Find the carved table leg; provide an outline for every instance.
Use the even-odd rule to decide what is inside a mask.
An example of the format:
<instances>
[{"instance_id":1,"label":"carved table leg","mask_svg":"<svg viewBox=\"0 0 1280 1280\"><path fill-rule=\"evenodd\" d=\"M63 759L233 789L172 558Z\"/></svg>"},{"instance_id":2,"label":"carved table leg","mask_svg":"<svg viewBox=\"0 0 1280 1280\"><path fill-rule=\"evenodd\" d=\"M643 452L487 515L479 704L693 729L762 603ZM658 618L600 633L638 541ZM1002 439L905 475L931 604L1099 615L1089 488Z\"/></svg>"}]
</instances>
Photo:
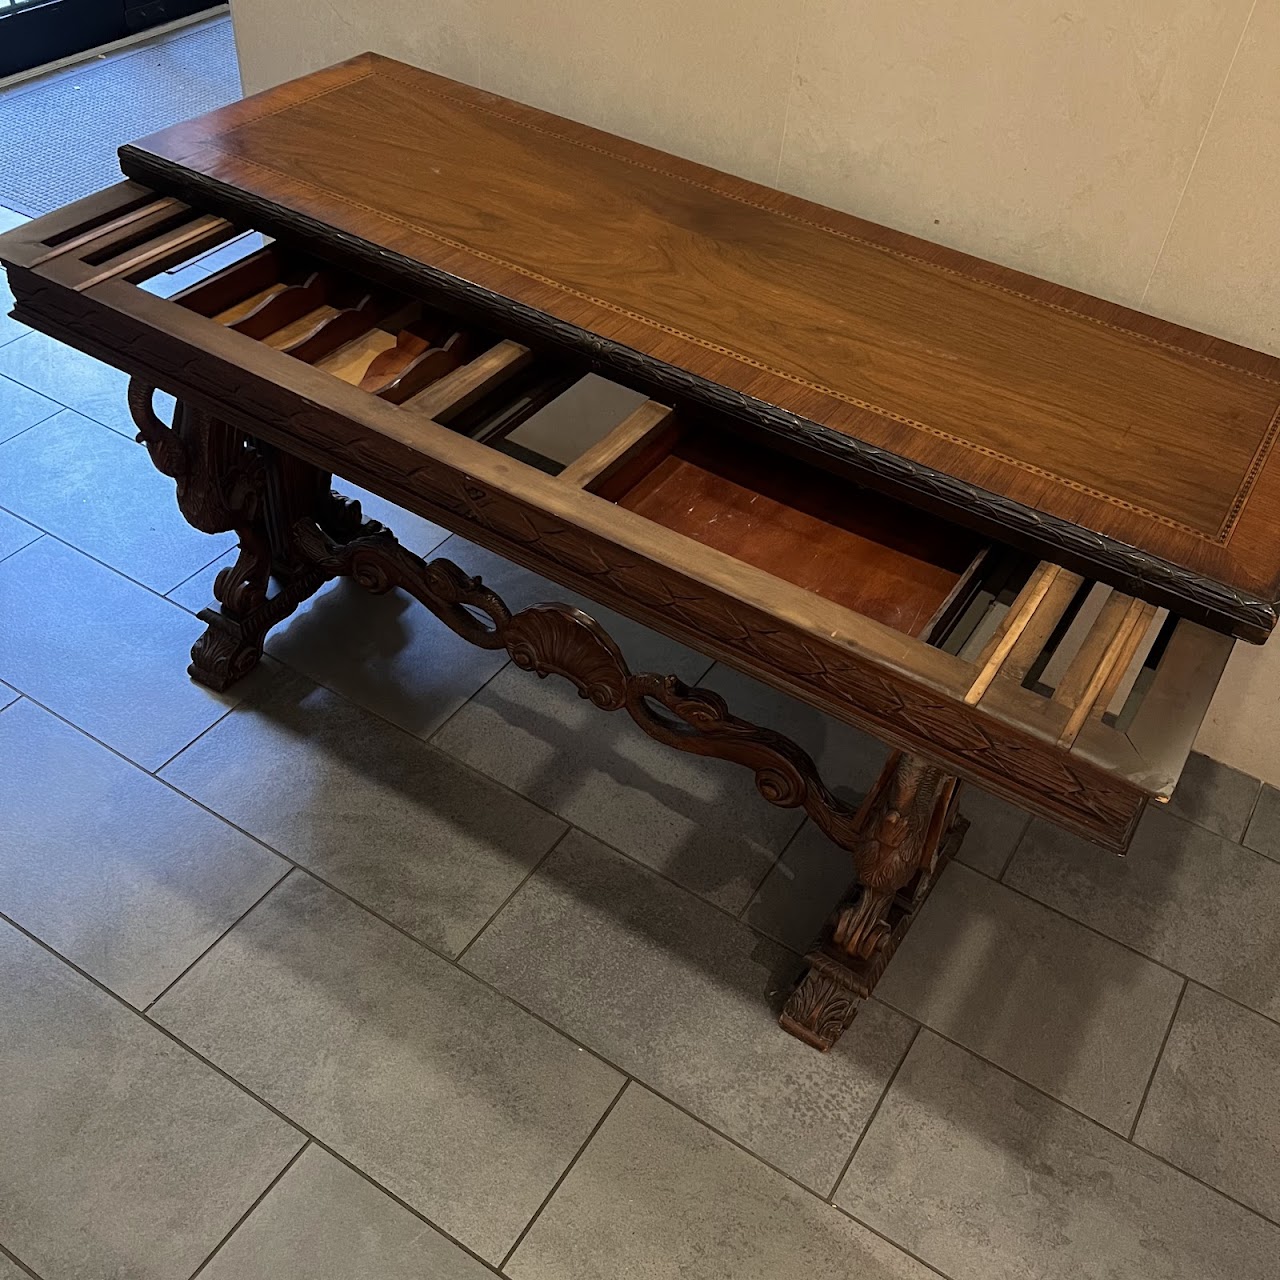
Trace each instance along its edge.
<instances>
[{"instance_id":1,"label":"carved table leg","mask_svg":"<svg viewBox=\"0 0 1280 1280\"><path fill-rule=\"evenodd\" d=\"M820 940L806 958L809 967L785 1006L779 1021L784 1029L822 1051L829 1049L852 1022L862 1000L867 999L945 864L960 843L968 823L955 812L959 780L919 758L894 751L857 815L854 837L844 842L854 858L858 881L830 919Z\"/></svg>"},{"instance_id":2,"label":"carved table leg","mask_svg":"<svg viewBox=\"0 0 1280 1280\"><path fill-rule=\"evenodd\" d=\"M267 632L328 580L345 574L376 594L400 587L454 631L481 648L506 650L515 664L540 676L560 675L602 711L625 711L646 734L679 750L732 761L752 769L758 791L774 805L802 808L835 843L853 854L858 882L808 959L810 968L782 1014L782 1026L819 1049L828 1049L854 1018L859 1001L866 998L966 827L954 810L959 781L921 759L895 752L869 796L857 810L837 799L821 781L812 759L790 739L732 716L719 694L686 686L674 676L632 672L611 637L588 615L567 604L537 605L512 614L498 596L444 558L427 563L401 546L383 525L362 519L358 505L329 490L329 475L293 457L278 453L210 415L180 404L172 428L159 421L152 410L153 389L135 381L130 388L130 407L155 466L176 480L180 509L193 526L211 533L235 530L240 554L217 578L214 591L221 609L201 611L208 628L192 648L191 676L214 689L223 689L257 665Z\"/></svg>"},{"instance_id":3,"label":"carved table leg","mask_svg":"<svg viewBox=\"0 0 1280 1280\"><path fill-rule=\"evenodd\" d=\"M331 491L329 475L300 460L277 452L214 417L180 402L171 427L160 421L153 411L154 388L134 379L129 388L130 407L142 441L159 471L175 479L179 508L190 524L207 533L235 532L240 542L236 563L218 572L213 591L220 608L202 610L198 617L208 625L192 647L189 675L196 681L220 692L246 675L259 663L267 633L333 575L296 554L292 528L299 519L310 519L342 541L386 532L379 523L362 520L359 505ZM273 574L278 590L269 593Z\"/></svg>"}]
</instances>

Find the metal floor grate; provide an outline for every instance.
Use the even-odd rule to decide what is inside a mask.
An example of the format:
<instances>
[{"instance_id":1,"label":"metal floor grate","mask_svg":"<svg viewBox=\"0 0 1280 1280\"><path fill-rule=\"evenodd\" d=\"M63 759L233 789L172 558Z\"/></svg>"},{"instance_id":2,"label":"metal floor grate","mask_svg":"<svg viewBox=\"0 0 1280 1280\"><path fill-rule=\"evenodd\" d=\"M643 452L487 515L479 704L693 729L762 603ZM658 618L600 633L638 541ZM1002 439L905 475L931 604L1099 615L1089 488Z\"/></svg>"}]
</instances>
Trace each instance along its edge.
<instances>
[{"instance_id":1,"label":"metal floor grate","mask_svg":"<svg viewBox=\"0 0 1280 1280\"><path fill-rule=\"evenodd\" d=\"M239 98L241 94L230 20L223 18L192 30L184 31L145 48L84 65L39 85L19 85L0 95L0 205L30 216L43 214L121 179L116 153L119 145Z\"/></svg>"}]
</instances>

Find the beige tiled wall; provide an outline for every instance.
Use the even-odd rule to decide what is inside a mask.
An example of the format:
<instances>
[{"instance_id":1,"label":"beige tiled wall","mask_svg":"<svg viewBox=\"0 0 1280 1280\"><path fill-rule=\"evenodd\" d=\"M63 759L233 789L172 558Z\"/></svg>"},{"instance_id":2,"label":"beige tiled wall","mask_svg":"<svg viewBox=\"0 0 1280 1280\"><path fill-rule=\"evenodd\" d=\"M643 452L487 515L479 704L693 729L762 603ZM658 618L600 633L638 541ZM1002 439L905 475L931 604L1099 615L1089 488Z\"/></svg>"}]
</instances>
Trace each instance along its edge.
<instances>
[{"instance_id":1,"label":"beige tiled wall","mask_svg":"<svg viewBox=\"0 0 1280 1280\"><path fill-rule=\"evenodd\" d=\"M1273 0L702 0L323 0L231 0L245 85L251 92L369 48L1020 268L1280 354L1280 4ZM1280 672L1271 680L1255 647L1239 645L1224 695L1201 744L1212 754L1280 783L1280 736L1267 731L1280 707Z\"/></svg>"}]
</instances>

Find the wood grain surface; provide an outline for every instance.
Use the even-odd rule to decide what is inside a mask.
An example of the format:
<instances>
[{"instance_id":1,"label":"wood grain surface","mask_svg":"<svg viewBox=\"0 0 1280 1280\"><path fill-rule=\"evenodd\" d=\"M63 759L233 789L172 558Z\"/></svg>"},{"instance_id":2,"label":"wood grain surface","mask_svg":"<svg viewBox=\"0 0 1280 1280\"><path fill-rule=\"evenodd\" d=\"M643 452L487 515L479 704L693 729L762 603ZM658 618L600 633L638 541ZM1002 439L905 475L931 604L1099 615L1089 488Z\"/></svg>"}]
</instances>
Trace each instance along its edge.
<instances>
[{"instance_id":1,"label":"wood grain surface","mask_svg":"<svg viewBox=\"0 0 1280 1280\"><path fill-rule=\"evenodd\" d=\"M1280 361L864 221L370 54L157 134L121 151L126 173L225 211L246 199L321 222L339 233L609 340L690 377L690 394L712 385L741 393L744 417L764 406L976 487L967 501L976 511L988 494L1102 536L1232 592L1271 607L1280 595L1280 469L1273 452L1280 416ZM1272 621L1253 610L1253 638Z\"/></svg>"}]
</instances>

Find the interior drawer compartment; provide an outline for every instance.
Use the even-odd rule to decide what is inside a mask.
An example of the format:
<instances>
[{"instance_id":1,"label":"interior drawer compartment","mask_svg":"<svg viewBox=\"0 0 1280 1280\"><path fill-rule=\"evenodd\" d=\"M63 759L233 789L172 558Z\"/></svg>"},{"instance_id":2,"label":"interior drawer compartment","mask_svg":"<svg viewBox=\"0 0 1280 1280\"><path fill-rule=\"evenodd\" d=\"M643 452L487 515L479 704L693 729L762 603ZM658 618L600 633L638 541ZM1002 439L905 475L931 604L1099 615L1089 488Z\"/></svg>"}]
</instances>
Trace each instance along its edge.
<instances>
[{"instance_id":1,"label":"interior drawer compartment","mask_svg":"<svg viewBox=\"0 0 1280 1280\"><path fill-rule=\"evenodd\" d=\"M859 489L817 468L719 428L698 423L682 427L678 423L646 450L589 486L593 492L652 521L909 635L922 635L975 564L986 544L983 538L869 490Z\"/></svg>"}]
</instances>

